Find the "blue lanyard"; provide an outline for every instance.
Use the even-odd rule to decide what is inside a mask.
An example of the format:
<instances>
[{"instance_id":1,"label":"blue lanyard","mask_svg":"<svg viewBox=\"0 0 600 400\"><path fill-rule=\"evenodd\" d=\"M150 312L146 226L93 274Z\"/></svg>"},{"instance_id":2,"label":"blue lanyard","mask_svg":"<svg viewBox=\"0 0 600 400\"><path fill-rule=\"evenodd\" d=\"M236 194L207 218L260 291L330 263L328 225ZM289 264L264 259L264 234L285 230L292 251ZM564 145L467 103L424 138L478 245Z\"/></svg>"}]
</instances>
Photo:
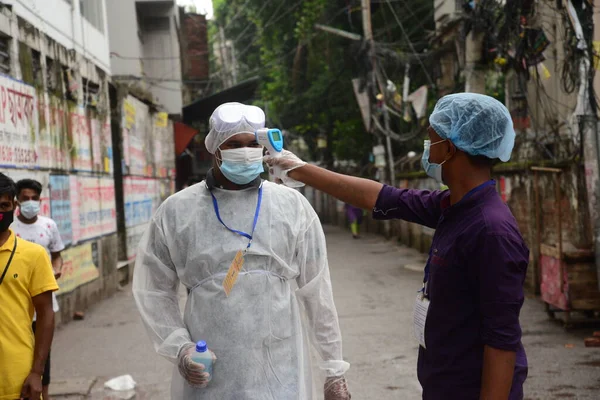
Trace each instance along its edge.
<instances>
[{"instance_id":1,"label":"blue lanyard","mask_svg":"<svg viewBox=\"0 0 600 400\"><path fill-rule=\"evenodd\" d=\"M488 187L496 184L495 180L490 180L474 188L467 193L459 202L459 203L467 199L476 193ZM426 295L428 295L428 291L427 289L430 273L430 267L429 260L431 257L431 251L430 249L429 257L426 265L424 270L423 287L422 292Z\"/></svg>"},{"instance_id":2,"label":"blue lanyard","mask_svg":"<svg viewBox=\"0 0 600 400\"><path fill-rule=\"evenodd\" d=\"M250 248L252 244L253 240L253 236L256 228L261 207L263 190L262 183L259 188L257 205L254 217L254 220L252 230L250 234L246 233L242 231L232 229L227 226L223 221L220 215L218 204L217 200L212 191L210 192L212 197L215 213L217 218L222 225L231 232L239 235L248 239L249 241L246 250Z\"/></svg>"}]
</instances>

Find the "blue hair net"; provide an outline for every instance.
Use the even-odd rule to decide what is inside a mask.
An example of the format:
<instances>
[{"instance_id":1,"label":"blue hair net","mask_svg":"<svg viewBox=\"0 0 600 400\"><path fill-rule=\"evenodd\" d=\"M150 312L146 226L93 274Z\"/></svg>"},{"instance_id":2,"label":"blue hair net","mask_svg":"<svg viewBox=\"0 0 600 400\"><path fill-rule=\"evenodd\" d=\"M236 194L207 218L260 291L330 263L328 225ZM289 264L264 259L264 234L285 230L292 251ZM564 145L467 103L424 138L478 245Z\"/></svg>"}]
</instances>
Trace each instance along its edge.
<instances>
[{"instance_id":1,"label":"blue hair net","mask_svg":"<svg viewBox=\"0 0 600 400\"><path fill-rule=\"evenodd\" d=\"M438 101L429 119L430 125L441 138L449 140L459 149L471 155L481 155L493 159L499 158L503 162L509 161L514 144L515 134L511 116L505 106L494 98L484 95L472 93L460 93L444 96Z\"/></svg>"}]
</instances>

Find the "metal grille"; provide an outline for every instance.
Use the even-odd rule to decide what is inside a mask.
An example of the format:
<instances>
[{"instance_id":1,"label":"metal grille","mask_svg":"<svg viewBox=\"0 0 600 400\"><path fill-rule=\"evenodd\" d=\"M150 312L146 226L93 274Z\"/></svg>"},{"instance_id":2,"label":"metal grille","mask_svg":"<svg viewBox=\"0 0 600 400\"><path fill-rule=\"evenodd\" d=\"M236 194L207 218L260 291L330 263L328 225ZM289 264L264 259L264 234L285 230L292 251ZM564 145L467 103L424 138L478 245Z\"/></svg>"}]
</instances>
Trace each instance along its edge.
<instances>
[{"instance_id":1,"label":"metal grille","mask_svg":"<svg viewBox=\"0 0 600 400\"><path fill-rule=\"evenodd\" d=\"M41 85L43 81L43 77L41 61L41 53L35 50L32 50L32 63L33 75L34 79L37 84Z\"/></svg>"},{"instance_id":2,"label":"metal grille","mask_svg":"<svg viewBox=\"0 0 600 400\"><path fill-rule=\"evenodd\" d=\"M84 78L83 80L84 96L84 101L87 106L96 107L98 106L99 98L99 89L100 89L99 85L88 80Z\"/></svg>"},{"instance_id":3,"label":"metal grille","mask_svg":"<svg viewBox=\"0 0 600 400\"><path fill-rule=\"evenodd\" d=\"M8 75L12 71L10 66L11 62L10 51L10 38L6 37L0 37L0 72Z\"/></svg>"},{"instance_id":4,"label":"metal grille","mask_svg":"<svg viewBox=\"0 0 600 400\"><path fill-rule=\"evenodd\" d=\"M60 68L60 64L56 61L48 57L46 59L46 65L47 73L46 71L47 81L47 89L49 93L56 94L63 92L62 82L61 75L62 77L62 72Z\"/></svg>"}]
</instances>

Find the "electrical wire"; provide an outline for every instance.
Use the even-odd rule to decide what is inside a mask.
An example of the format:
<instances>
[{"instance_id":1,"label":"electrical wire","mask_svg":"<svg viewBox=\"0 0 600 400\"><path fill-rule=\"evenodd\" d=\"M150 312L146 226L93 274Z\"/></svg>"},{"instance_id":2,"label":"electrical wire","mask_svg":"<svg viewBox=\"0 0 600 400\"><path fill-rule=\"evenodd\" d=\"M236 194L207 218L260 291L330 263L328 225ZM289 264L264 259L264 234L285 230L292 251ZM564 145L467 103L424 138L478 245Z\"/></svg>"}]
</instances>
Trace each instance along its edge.
<instances>
[{"instance_id":1,"label":"electrical wire","mask_svg":"<svg viewBox=\"0 0 600 400\"><path fill-rule=\"evenodd\" d=\"M275 12L271 17L265 24L266 25L262 27L262 31L263 30L275 23L295 9L302 4L302 0L298 0L296 5L281 15L274 21L273 20L277 15ZM243 51L235 56L240 60L250 49L250 48L261 40L261 36L257 35L255 39L242 50ZM241 39L241 34L234 40L233 46L237 45L237 41ZM262 10L273 0L267 0L261 9ZM219 73L223 70L223 66L219 66L219 67L215 73ZM284 3L283 1L278 9L278 11Z\"/></svg>"},{"instance_id":2,"label":"electrical wire","mask_svg":"<svg viewBox=\"0 0 600 400\"><path fill-rule=\"evenodd\" d=\"M264 67L283 62L284 60L297 51L296 47L295 47L287 53L278 58L264 64L258 67L245 73L248 75L251 75L256 73L265 68ZM325 24L329 24L338 17L344 12L346 11L346 8L344 7L331 17ZM311 40L321 33L320 31L316 31L311 35L310 40ZM258 42L261 38L257 38L252 44ZM303 2L301 1L297 3L297 6ZM241 59L241 54L237 57ZM288 71L292 71L291 67ZM266 26L262 29L264 29L268 26Z\"/></svg>"},{"instance_id":3,"label":"electrical wire","mask_svg":"<svg viewBox=\"0 0 600 400\"><path fill-rule=\"evenodd\" d=\"M177 57L174 56L170 57L140 57L126 56L122 56L118 53L114 52L111 52L110 55L112 57L124 60L132 60L136 61L141 60L141 61L148 60L180 60L183 56ZM210 51L202 51L196 52L192 55L185 55L186 58L204 58L203 55L210 54Z\"/></svg>"},{"instance_id":4,"label":"electrical wire","mask_svg":"<svg viewBox=\"0 0 600 400\"><path fill-rule=\"evenodd\" d=\"M263 28L262 26L262 30L264 30L269 26L277 22L285 16L287 15L299 7L303 2L304 1L300 0L294 6L290 8L285 12L280 15L277 19L273 20L271 19ZM247 46L242 52L238 54L238 58L242 58L242 56L246 54L252 46L262 39L260 35L256 39ZM273 17L276 15L274 13Z\"/></svg>"},{"instance_id":5,"label":"electrical wire","mask_svg":"<svg viewBox=\"0 0 600 400\"><path fill-rule=\"evenodd\" d=\"M398 17L391 3L387 0L386 1L390 9L402 31L413 53L417 58L430 85L433 89L436 86L428 72L427 69L422 61L418 56L418 54L415 49L409 37L406 33L404 26Z\"/></svg>"},{"instance_id":6,"label":"electrical wire","mask_svg":"<svg viewBox=\"0 0 600 400\"><path fill-rule=\"evenodd\" d=\"M254 25L250 24L247 24L247 25L242 31L234 40L233 45L235 46L243 36L248 29ZM260 15L266 6L272 2L272 0L267 0L259 10L256 14ZM282 2L277 10L277 11L281 8ZM277 13L273 13L274 16Z\"/></svg>"}]
</instances>

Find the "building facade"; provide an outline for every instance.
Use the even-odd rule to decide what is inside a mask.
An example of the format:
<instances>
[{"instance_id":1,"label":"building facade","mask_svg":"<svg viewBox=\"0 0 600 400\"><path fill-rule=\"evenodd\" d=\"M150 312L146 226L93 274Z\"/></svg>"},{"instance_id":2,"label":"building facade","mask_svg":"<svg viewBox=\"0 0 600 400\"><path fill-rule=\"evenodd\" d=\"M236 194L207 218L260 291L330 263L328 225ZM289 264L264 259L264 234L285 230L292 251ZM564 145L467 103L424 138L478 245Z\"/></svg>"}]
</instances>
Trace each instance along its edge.
<instances>
[{"instance_id":1,"label":"building facade","mask_svg":"<svg viewBox=\"0 0 600 400\"><path fill-rule=\"evenodd\" d=\"M185 105L206 96L210 87L209 72L209 54L207 20L205 15L188 12L184 12L184 8L180 8L181 12L182 29L180 34L181 40L182 62L182 71L184 82L183 88L184 92L183 97Z\"/></svg>"},{"instance_id":2,"label":"building facade","mask_svg":"<svg viewBox=\"0 0 600 400\"><path fill-rule=\"evenodd\" d=\"M117 289L116 255L115 189L113 175L113 157L109 112L108 83L110 79L110 67L103 0L97 1L92 9L86 8L84 3L61 0L3 2L0 6L0 46L2 53L0 84L0 96L3 100L0 112L0 124L3 135L0 169L14 179L34 178L43 184L42 213L56 220L65 245L63 275L60 280L59 301L62 307L58 320L66 320L75 309L84 309L90 302L111 294Z\"/></svg>"},{"instance_id":3,"label":"building facade","mask_svg":"<svg viewBox=\"0 0 600 400\"><path fill-rule=\"evenodd\" d=\"M182 76L179 34L180 29L179 10L175 0L105 0L107 5L108 29L110 48L111 68L114 81L130 85L135 85L152 94L149 101L162 105L169 114L176 116L181 115L182 103Z\"/></svg>"},{"instance_id":4,"label":"building facade","mask_svg":"<svg viewBox=\"0 0 600 400\"><path fill-rule=\"evenodd\" d=\"M0 147L0 170L15 180L30 178L40 181L43 186L41 214L53 218L67 247L63 254L64 264L58 297L61 308L57 321L68 321L74 313L114 293L121 282L129 278L129 270L118 268L128 266L135 254L120 254L118 243L128 232L118 224L120 215L131 215L128 220L143 221L171 193L173 185L168 177L174 175L173 122L157 106L143 104L126 91L119 97L113 96L117 90L111 78L111 62L105 1L27 0L0 3L0 130L2 139ZM142 188L134 178L123 179L123 174L141 170L146 185ZM167 183L156 183L160 178Z\"/></svg>"}]
</instances>

